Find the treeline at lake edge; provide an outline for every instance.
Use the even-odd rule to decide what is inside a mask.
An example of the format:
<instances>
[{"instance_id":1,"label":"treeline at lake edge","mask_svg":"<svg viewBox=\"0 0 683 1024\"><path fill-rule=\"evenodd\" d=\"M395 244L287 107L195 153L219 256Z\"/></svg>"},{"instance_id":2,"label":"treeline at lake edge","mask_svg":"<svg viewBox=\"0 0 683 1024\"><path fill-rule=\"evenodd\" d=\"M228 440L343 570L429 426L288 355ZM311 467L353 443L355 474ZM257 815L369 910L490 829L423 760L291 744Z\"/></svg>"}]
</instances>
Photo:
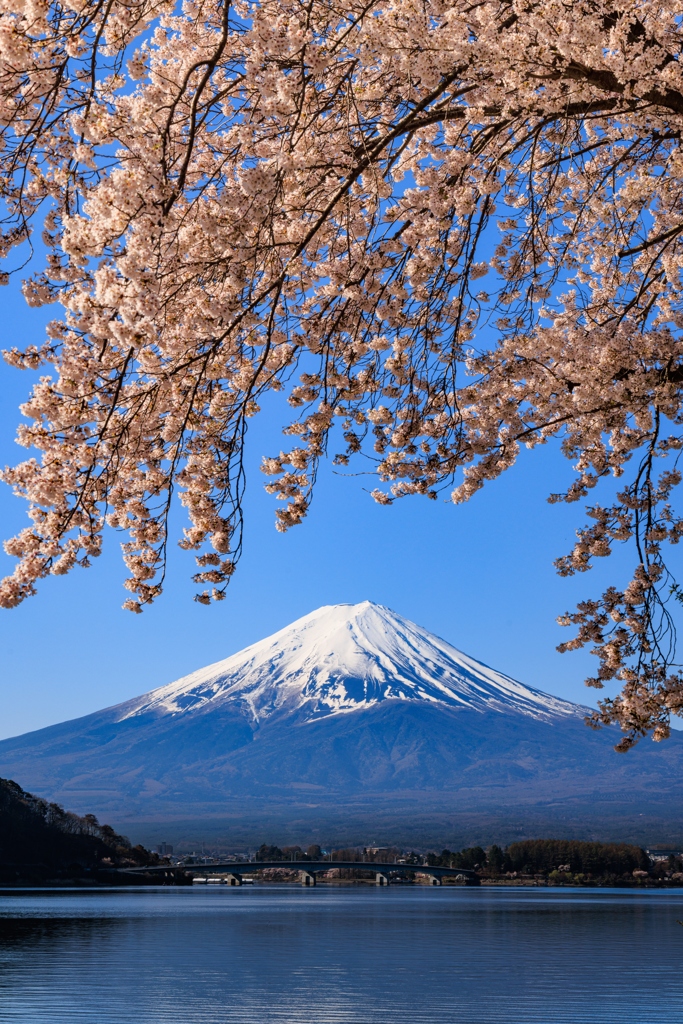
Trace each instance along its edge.
<instances>
[{"instance_id":1,"label":"treeline at lake edge","mask_svg":"<svg viewBox=\"0 0 683 1024\"><path fill-rule=\"evenodd\" d=\"M427 860L431 864L475 869L484 879L510 879L531 878L558 884L576 884L629 885L653 882L683 884L683 857L673 854L664 860L653 860L643 848L631 844L552 839L539 839L514 842L504 849L494 844L485 851L480 847L469 848L455 853L444 849L440 855L429 854Z\"/></svg>"}]
</instances>

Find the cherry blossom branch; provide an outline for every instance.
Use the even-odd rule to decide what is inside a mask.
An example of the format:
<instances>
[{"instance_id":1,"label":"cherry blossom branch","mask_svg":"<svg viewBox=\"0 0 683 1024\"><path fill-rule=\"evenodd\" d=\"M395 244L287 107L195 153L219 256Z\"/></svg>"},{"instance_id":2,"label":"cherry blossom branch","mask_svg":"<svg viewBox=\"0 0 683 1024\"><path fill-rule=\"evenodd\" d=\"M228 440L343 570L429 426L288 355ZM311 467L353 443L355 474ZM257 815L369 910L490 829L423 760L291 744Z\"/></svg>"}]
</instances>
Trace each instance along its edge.
<instances>
[{"instance_id":1,"label":"cherry blossom branch","mask_svg":"<svg viewBox=\"0 0 683 1024\"><path fill-rule=\"evenodd\" d=\"M180 9L165 0L92 0L74 10L52 3L28 10L0 0L0 180L5 214L4 255L42 225L49 250L45 269L24 283L29 303L61 305L44 345L5 353L11 364L44 371L25 406L18 438L30 456L2 476L29 504L29 524L5 545L18 567L0 586L0 604L11 608L35 591L38 580L86 564L100 552L105 524L126 533L127 607L136 612L159 595L165 578L171 508L180 499L189 519L180 546L195 552L200 602L222 599L242 549L245 444L248 422L270 391L284 391L292 411L283 452L263 459L281 530L300 523L309 508L320 461L333 443L338 466L363 457L379 478L374 497L385 504L413 493L435 498L446 486L460 503L514 464L520 448L558 440L576 475L560 501L582 501L608 475L627 480L608 509L594 502L572 552L557 562L561 575L583 572L620 542L633 545L634 579L562 618L577 630L565 649L588 644L601 661L597 681L620 683L622 695L603 703L595 722L621 724L626 747L647 732L660 739L681 709L673 620L681 592L661 547L683 531L673 505L681 438L683 244L681 231L683 98L681 13L676 4L575 2L413 4L411 0L189 3Z\"/></svg>"}]
</instances>

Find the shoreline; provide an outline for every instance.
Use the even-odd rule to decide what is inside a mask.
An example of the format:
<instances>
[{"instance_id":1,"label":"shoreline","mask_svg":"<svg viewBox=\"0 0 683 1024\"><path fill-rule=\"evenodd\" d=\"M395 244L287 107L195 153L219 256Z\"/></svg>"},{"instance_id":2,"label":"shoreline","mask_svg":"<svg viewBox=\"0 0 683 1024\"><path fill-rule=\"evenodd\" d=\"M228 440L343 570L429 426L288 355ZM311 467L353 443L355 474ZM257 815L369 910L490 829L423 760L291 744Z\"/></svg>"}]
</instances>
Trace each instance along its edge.
<instances>
[{"instance_id":1,"label":"shoreline","mask_svg":"<svg viewBox=\"0 0 683 1024\"><path fill-rule=\"evenodd\" d=\"M481 878L479 884L474 886L456 882L444 882L437 888L462 889L486 888L491 889L522 888L565 889L618 889L630 891L672 891L683 890L683 881L672 882L652 880L648 882L639 881L630 883L626 880L605 883L598 880L579 882L550 882L539 879L491 879ZM193 885L192 881L164 882L157 881L117 884L109 882L75 878L59 880L0 882L0 892L73 890L86 891L143 891L153 889L198 889L199 885ZM371 879L318 879L316 887L376 887L375 881ZM254 877L249 881L256 886L302 886L296 878L285 879L263 878ZM392 887L434 888L428 881L390 882ZM206 886L202 884L201 891L232 887L223 882L214 882Z\"/></svg>"}]
</instances>

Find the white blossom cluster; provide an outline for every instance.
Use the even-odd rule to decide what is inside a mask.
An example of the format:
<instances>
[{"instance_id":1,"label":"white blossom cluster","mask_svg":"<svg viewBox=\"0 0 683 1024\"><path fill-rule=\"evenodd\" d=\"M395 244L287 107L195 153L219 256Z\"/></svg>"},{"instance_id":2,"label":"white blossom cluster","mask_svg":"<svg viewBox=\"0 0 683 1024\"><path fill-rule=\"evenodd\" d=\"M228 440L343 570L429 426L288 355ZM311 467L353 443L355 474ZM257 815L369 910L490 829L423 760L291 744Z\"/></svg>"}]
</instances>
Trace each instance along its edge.
<instances>
[{"instance_id":1,"label":"white blossom cluster","mask_svg":"<svg viewBox=\"0 0 683 1024\"><path fill-rule=\"evenodd\" d=\"M673 627L665 598L681 595L662 558L662 543L679 541L683 526L670 501L681 443L683 208L683 0L480 0L248 0L176 3L132 0L0 0L0 183L6 216L0 251L5 256L40 222L49 252L46 270L24 284L28 303L62 305L44 346L5 353L11 364L46 370L25 406L19 440L36 454L3 476L29 502L31 524L5 546L19 565L0 586L0 606L12 607L34 592L36 581L99 555L104 524L124 530L130 609L137 612L162 591L172 494L177 488L190 521L180 545L197 553L200 602L221 598L240 554L245 430L265 394L283 390L296 413L286 429L292 448L263 459L281 530L301 522L308 508L319 460L334 442L336 464L363 457L379 476L375 499L384 505L408 493L435 497L444 486L461 502L514 463L520 450L558 436L578 475L563 500L580 500L607 474L626 478L613 507L591 506L592 523L558 566L563 575L585 570L617 542L632 540L638 553L633 581L563 618L579 630L565 648L592 644L601 664L592 686L616 678L624 684L620 697L603 702L595 723L619 721L626 747L648 731L662 739L683 706L682 678L673 670Z\"/></svg>"}]
</instances>

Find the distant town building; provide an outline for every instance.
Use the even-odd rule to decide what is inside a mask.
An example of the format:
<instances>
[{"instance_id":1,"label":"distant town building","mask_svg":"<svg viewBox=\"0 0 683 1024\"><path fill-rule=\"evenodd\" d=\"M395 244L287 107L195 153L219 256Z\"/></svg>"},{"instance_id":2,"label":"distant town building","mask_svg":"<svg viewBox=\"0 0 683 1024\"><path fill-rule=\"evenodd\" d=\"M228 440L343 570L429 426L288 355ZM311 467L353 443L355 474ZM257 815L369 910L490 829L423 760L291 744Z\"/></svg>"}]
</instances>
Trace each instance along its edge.
<instances>
[{"instance_id":1,"label":"distant town building","mask_svg":"<svg viewBox=\"0 0 683 1024\"><path fill-rule=\"evenodd\" d=\"M669 857L683 857L683 851L672 849L652 848L654 849L647 849L646 852L651 861L663 861L668 860Z\"/></svg>"},{"instance_id":2,"label":"distant town building","mask_svg":"<svg viewBox=\"0 0 683 1024\"><path fill-rule=\"evenodd\" d=\"M156 848L156 852L161 856L169 856L173 854L173 846L165 842L160 844Z\"/></svg>"}]
</instances>

